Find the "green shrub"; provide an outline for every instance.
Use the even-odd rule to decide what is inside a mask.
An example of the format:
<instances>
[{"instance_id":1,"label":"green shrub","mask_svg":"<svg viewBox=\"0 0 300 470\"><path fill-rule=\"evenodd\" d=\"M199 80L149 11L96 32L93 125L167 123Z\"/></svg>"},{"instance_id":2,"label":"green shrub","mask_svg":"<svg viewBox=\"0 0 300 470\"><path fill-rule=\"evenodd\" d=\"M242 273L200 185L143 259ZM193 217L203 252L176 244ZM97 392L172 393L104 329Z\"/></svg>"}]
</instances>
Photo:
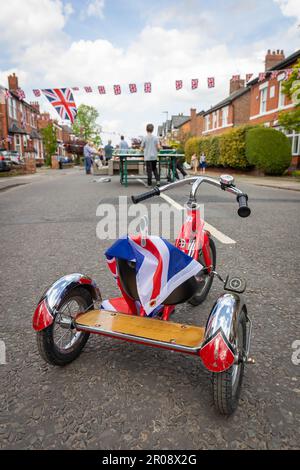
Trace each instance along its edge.
<instances>
[{"instance_id":1,"label":"green shrub","mask_svg":"<svg viewBox=\"0 0 300 470\"><path fill-rule=\"evenodd\" d=\"M207 162L209 166L216 166L220 165L220 144L219 146L220 140L220 136L217 136L206 139L206 141L208 149L204 149L204 151L207 157Z\"/></svg>"},{"instance_id":2,"label":"green shrub","mask_svg":"<svg viewBox=\"0 0 300 470\"><path fill-rule=\"evenodd\" d=\"M221 135L219 143L220 149L220 157L219 162L222 166L227 167L242 169L244 169L250 166L248 161L246 157L246 148L245 142L246 138L246 134L249 129L249 126L242 126L233 129Z\"/></svg>"},{"instance_id":3,"label":"green shrub","mask_svg":"<svg viewBox=\"0 0 300 470\"><path fill-rule=\"evenodd\" d=\"M199 154L199 142L200 138L198 137L192 137L186 141L184 149L185 151L185 158L188 163L190 163L191 159L191 157L194 153Z\"/></svg>"},{"instance_id":4,"label":"green shrub","mask_svg":"<svg viewBox=\"0 0 300 470\"><path fill-rule=\"evenodd\" d=\"M266 174L275 175L280 175L289 167L291 160L291 147L288 138L281 132L274 129L261 127L252 129L249 130L246 135L246 153L248 161L259 169L263 170Z\"/></svg>"}]
</instances>

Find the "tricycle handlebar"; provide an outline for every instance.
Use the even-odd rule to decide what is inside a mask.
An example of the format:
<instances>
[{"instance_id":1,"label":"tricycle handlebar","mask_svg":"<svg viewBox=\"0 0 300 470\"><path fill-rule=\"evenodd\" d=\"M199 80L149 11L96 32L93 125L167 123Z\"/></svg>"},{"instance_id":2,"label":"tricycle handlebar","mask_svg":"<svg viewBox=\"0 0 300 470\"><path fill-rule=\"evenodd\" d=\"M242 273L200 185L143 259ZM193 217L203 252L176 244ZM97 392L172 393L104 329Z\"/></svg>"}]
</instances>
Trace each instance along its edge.
<instances>
[{"instance_id":1,"label":"tricycle handlebar","mask_svg":"<svg viewBox=\"0 0 300 470\"><path fill-rule=\"evenodd\" d=\"M190 177L183 180L173 182L168 184L161 187L155 187L150 191L141 194L137 196L132 196L132 200L134 204L135 204L169 190L176 186L180 186L185 184L189 184L193 183L190 193L188 204L196 203L196 194L200 185L204 182L214 186L218 187L223 190L230 192L237 196L237 200L239 204L238 215L241 217L248 217L251 212L247 202L249 197L239 189L235 187L234 183L229 184L225 184L221 181L219 181L210 177L200 176L202 177Z\"/></svg>"}]
</instances>

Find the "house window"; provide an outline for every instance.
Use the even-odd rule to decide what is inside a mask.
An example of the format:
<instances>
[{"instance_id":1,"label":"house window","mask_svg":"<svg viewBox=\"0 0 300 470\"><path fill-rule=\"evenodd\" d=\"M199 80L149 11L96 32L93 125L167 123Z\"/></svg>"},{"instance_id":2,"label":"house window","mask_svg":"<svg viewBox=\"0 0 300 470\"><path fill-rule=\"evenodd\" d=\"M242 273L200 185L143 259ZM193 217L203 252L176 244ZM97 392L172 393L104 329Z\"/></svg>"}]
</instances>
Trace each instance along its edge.
<instances>
[{"instance_id":1,"label":"house window","mask_svg":"<svg viewBox=\"0 0 300 470\"><path fill-rule=\"evenodd\" d=\"M215 111L213 114L213 128L216 128L217 126L217 114Z\"/></svg>"},{"instance_id":2,"label":"house window","mask_svg":"<svg viewBox=\"0 0 300 470\"><path fill-rule=\"evenodd\" d=\"M39 144L38 140L34 139L34 147L36 151L36 158L39 159L40 157L40 153Z\"/></svg>"},{"instance_id":3,"label":"house window","mask_svg":"<svg viewBox=\"0 0 300 470\"><path fill-rule=\"evenodd\" d=\"M227 106L223 108L222 113L222 126L225 127L228 123L228 106Z\"/></svg>"},{"instance_id":4,"label":"house window","mask_svg":"<svg viewBox=\"0 0 300 470\"><path fill-rule=\"evenodd\" d=\"M15 149L21 156L22 151L21 153L21 139L19 134L15 134Z\"/></svg>"},{"instance_id":5,"label":"house window","mask_svg":"<svg viewBox=\"0 0 300 470\"><path fill-rule=\"evenodd\" d=\"M261 89L260 94L260 114L262 114L266 112L267 97L267 93L268 89L266 86L265 88Z\"/></svg>"},{"instance_id":6,"label":"house window","mask_svg":"<svg viewBox=\"0 0 300 470\"><path fill-rule=\"evenodd\" d=\"M300 133L296 133L296 131L291 132L286 134L289 139L291 143L291 151L293 156L299 156L300 154Z\"/></svg>"},{"instance_id":7,"label":"house window","mask_svg":"<svg viewBox=\"0 0 300 470\"><path fill-rule=\"evenodd\" d=\"M205 118L205 129L206 131L209 130L209 115L206 115Z\"/></svg>"},{"instance_id":8,"label":"house window","mask_svg":"<svg viewBox=\"0 0 300 470\"><path fill-rule=\"evenodd\" d=\"M270 87L270 91L269 94L270 98L274 98L275 94L275 87L274 85Z\"/></svg>"},{"instance_id":9,"label":"house window","mask_svg":"<svg viewBox=\"0 0 300 470\"><path fill-rule=\"evenodd\" d=\"M278 107L280 108L284 106L285 104L285 96L282 91L282 87L283 81L282 79L279 83L279 90Z\"/></svg>"},{"instance_id":10,"label":"house window","mask_svg":"<svg viewBox=\"0 0 300 470\"><path fill-rule=\"evenodd\" d=\"M9 116L14 119L17 119L17 104L15 99L11 98L9 98L9 103L8 108Z\"/></svg>"}]
</instances>

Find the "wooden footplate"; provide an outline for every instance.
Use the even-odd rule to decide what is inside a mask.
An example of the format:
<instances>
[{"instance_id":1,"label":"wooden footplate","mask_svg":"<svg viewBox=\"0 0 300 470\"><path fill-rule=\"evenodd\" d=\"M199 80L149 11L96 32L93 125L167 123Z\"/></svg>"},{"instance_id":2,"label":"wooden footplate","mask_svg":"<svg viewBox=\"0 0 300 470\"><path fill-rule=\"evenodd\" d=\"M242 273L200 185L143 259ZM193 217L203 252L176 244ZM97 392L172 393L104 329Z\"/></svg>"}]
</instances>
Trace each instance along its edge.
<instances>
[{"instance_id":1,"label":"wooden footplate","mask_svg":"<svg viewBox=\"0 0 300 470\"><path fill-rule=\"evenodd\" d=\"M197 354L200 348L204 338L205 328L196 326L177 323L144 317L130 315L102 310L92 310L77 316L76 321L76 328L81 331L88 331L94 333L134 342L175 350L192 354Z\"/></svg>"}]
</instances>

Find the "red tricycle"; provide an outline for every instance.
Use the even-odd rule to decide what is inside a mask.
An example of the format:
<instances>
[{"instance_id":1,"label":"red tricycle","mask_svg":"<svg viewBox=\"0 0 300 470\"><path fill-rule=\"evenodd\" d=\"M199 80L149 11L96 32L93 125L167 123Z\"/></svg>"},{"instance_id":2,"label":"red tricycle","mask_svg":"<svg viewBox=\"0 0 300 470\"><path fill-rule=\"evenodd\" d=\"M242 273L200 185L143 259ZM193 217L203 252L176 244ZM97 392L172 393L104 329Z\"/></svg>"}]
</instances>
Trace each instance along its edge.
<instances>
[{"instance_id":1,"label":"red tricycle","mask_svg":"<svg viewBox=\"0 0 300 470\"><path fill-rule=\"evenodd\" d=\"M245 364L255 362L249 357L251 330L251 323L243 296L247 283L240 277L228 275L224 280L216 270L216 248L210 234L205 228L196 199L197 191L204 182L235 195L239 206L237 214L241 217L249 217L248 196L236 187L231 175L222 175L219 180L208 177L191 177L160 187L156 187L145 193L131 198L135 204L181 185L192 184L187 204L187 216L174 246L162 237L151 237L143 226L139 235L122 237L109 248L106 253L109 268L116 280L122 296L104 301L94 279L79 273L69 274L59 279L46 290L37 306L33 318L33 327L37 332L37 342L40 354L50 364L64 366L79 356L91 333L145 345L197 356L212 374L214 404L221 414L229 415L237 408ZM174 314L176 305L187 302L196 308L206 299L215 276L221 281L225 290L215 302L209 314L205 327L170 321L170 316Z\"/></svg>"}]
</instances>

